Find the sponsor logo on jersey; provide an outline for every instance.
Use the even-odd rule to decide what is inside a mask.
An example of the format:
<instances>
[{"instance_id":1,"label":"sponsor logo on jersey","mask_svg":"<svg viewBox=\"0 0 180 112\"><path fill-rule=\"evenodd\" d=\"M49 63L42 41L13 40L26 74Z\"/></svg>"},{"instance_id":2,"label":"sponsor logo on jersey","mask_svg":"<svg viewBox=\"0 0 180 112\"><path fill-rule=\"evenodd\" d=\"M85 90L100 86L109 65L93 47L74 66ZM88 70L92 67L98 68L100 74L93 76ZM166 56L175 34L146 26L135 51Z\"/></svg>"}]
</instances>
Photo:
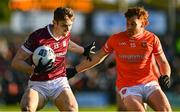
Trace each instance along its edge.
<instances>
[{"instance_id":1,"label":"sponsor logo on jersey","mask_svg":"<svg viewBox=\"0 0 180 112\"><path fill-rule=\"evenodd\" d=\"M121 46L123 46L127 45L126 42L119 42L120 47Z\"/></svg>"},{"instance_id":2,"label":"sponsor logo on jersey","mask_svg":"<svg viewBox=\"0 0 180 112\"><path fill-rule=\"evenodd\" d=\"M58 52L60 53L56 53L56 57L64 57L66 54L66 52Z\"/></svg>"},{"instance_id":3,"label":"sponsor logo on jersey","mask_svg":"<svg viewBox=\"0 0 180 112\"><path fill-rule=\"evenodd\" d=\"M125 60L128 62L138 62L144 59L146 57L144 56L146 55L142 54L128 55L124 54L125 55L120 54L122 55L119 55L120 59Z\"/></svg>"}]
</instances>

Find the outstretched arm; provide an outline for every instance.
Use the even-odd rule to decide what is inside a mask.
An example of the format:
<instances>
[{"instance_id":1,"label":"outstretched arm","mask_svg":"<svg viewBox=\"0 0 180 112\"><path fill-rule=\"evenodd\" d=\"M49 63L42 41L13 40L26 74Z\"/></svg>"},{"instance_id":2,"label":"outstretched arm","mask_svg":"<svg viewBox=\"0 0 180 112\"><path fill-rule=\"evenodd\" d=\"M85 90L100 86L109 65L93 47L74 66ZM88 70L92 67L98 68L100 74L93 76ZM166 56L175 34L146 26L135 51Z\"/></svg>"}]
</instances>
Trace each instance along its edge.
<instances>
[{"instance_id":1,"label":"outstretched arm","mask_svg":"<svg viewBox=\"0 0 180 112\"><path fill-rule=\"evenodd\" d=\"M101 63L108 55L108 53L107 53L102 49L100 50L96 53L96 54L92 56L92 61L84 60L78 65L75 67L77 71L77 73L83 72Z\"/></svg>"},{"instance_id":2,"label":"outstretched arm","mask_svg":"<svg viewBox=\"0 0 180 112\"><path fill-rule=\"evenodd\" d=\"M70 39L69 43L68 50L75 53L79 54L83 54L84 50L84 48L83 47L78 45L72 41Z\"/></svg>"},{"instance_id":3,"label":"outstretched arm","mask_svg":"<svg viewBox=\"0 0 180 112\"><path fill-rule=\"evenodd\" d=\"M95 46L95 42L93 42L87 46L85 47L80 46L70 40L69 43L68 50L70 50L72 52L79 54L81 54L87 57L87 60L91 61L91 57L89 57L93 54L95 54L95 50L94 52Z\"/></svg>"},{"instance_id":4,"label":"outstretched arm","mask_svg":"<svg viewBox=\"0 0 180 112\"><path fill-rule=\"evenodd\" d=\"M80 64L73 68L67 68L66 70L66 74L68 79L72 78L76 73L80 73L85 71L101 63L108 55L108 53L107 53L102 49L100 50L96 53L96 54L92 56L92 60L91 61L87 60L83 60Z\"/></svg>"}]
</instances>

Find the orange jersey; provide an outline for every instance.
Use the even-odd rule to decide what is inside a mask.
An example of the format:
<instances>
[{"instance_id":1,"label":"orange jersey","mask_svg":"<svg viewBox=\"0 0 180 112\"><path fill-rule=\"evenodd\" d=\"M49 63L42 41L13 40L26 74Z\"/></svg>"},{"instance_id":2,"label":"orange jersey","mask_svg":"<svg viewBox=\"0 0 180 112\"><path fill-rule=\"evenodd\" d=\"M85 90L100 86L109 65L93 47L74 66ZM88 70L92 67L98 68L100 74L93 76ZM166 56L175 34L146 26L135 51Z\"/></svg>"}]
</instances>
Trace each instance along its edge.
<instances>
[{"instance_id":1,"label":"orange jersey","mask_svg":"<svg viewBox=\"0 0 180 112\"><path fill-rule=\"evenodd\" d=\"M138 36L134 38L129 38L126 33L127 32L121 32L113 35L108 39L103 48L105 52L110 53L114 52L117 66L117 75L116 86L120 89L123 87L133 86L134 85L147 83L153 80L157 80L156 76L153 71L152 65L154 62L152 61L153 55L158 55L162 53L164 53L163 52L159 38L154 34L150 32L145 30L143 35L138 35Z\"/></svg>"}]
</instances>

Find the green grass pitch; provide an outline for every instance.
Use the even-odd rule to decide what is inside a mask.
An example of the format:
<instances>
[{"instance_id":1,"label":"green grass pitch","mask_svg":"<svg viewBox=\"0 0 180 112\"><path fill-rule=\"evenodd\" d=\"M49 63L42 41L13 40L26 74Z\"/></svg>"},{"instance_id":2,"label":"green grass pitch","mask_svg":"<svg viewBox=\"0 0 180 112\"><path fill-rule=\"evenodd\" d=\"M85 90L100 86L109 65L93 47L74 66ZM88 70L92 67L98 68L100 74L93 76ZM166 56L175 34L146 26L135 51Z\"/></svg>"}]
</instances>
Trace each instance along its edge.
<instances>
[{"instance_id":1,"label":"green grass pitch","mask_svg":"<svg viewBox=\"0 0 180 112\"><path fill-rule=\"evenodd\" d=\"M116 111L116 106L114 105L109 105L111 106L99 107L81 107L79 108L79 112L92 112L90 111L97 112L112 112ZM0 112L19 112L20 110L19 105L0 105ZM47 111L52 112L56 112L58 111L56 107L52 106L44 106L46 107L39 111L40 112L49 112ZM180 107L172 107L173 111L174 112L180 112ZM148 111L152 111L149 107Z\"/></svg>"}]
</instances>

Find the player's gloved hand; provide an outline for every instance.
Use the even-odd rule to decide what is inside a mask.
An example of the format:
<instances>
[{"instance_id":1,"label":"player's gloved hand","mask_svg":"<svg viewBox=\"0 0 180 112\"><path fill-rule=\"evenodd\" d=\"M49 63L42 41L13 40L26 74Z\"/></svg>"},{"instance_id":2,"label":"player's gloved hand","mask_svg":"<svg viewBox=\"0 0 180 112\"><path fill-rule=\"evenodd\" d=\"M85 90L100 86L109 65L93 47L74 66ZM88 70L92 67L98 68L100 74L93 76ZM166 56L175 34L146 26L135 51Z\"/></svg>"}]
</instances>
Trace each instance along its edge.
<instances>
[{"instance_id":1,"label":"player's gloved hand","mask_svg":"<svg viewBox=\"0 0 180 112\"><path fill-rule=\"evenodd\" d=\"M161 75L158 80L159 83L162 89L166 89L170 87L171 83L170 84L170 79L168 75Z\"/></svg>"},{"instance_id":2,"label":"player's gloved hand","mask_svg":"<svg viewBox=\"0 0 180 112\"><path fill-rule=\"evenodd\" d=\"M50 61L46 64L44 66L42 63L42 58L40 58L39 61L38 65L36 67L35 65L34 72L35 73L37 74L51 71L54 67L53 68L53 64L52 60L48 60Z\"/></svg>"},{"instance_id":3,"label":"player's gloved hand","mask_svg":"<svg viewBox=\"0 0 180 112\"><path fill-rule=\"evenodd\" d=\"M73 68L66 68L66 75L69 80L71 78L74 77L77 72L76 68L75 67Z\"/></svg>"},{"instance_id":4,"label":"player's gloved hand","mask_svg":"<svg viewBox=\"0 0 180 112\"><path fill-rule=\"evenodd\" d=\"M94 52L95 48L95 42L94 40L91 44L85 47L84 46L84 50L83 55L87 57L87 60L91 61L92 60L90 56L91 54L95 54L95 50Z\"/></svg>"}]
</instances>

